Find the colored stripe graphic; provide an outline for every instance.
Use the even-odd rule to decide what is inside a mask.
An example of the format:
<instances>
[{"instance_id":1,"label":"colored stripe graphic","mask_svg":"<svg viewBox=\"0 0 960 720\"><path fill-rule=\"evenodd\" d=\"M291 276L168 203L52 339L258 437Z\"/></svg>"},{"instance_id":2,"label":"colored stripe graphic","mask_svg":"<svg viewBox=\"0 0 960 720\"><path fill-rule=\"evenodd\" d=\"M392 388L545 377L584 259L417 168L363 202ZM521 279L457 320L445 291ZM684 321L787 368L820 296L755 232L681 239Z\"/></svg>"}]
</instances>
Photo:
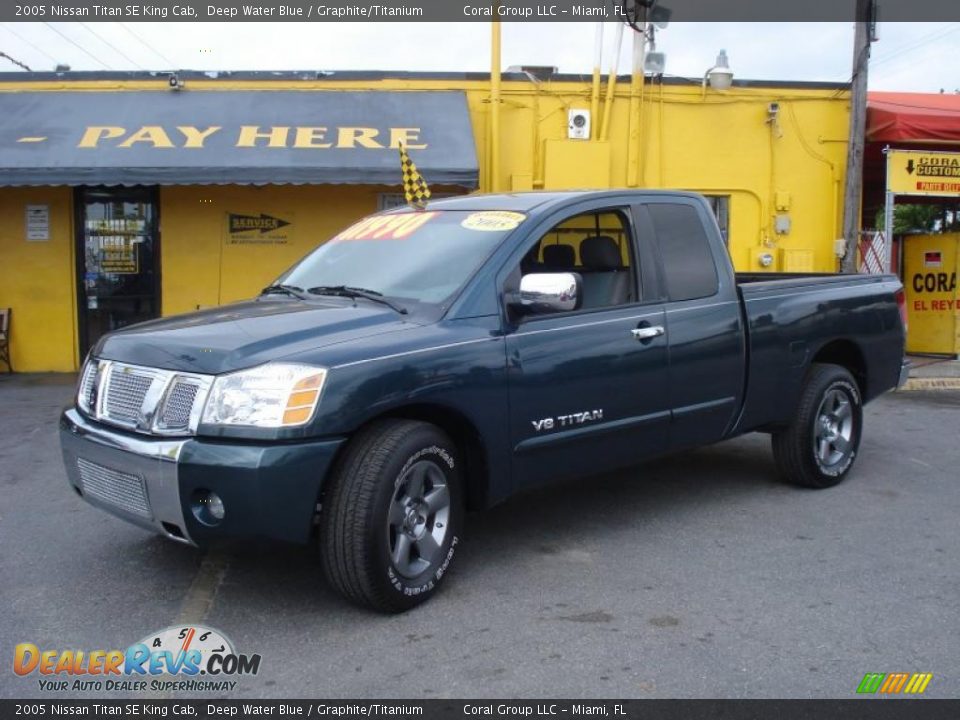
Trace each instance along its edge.
<instances>
[{"instance_id":1,"label":"colored stripe graphic","mask_svg":"<svg viewBox=\"0 0 960 720\"><path fill-rule=\"evenodd\" d=\"M928 673L914 673L904 690L904 693L915 694L920 694L924 692L932 678L932 674Z\"/></svg>"},{"instance_id":2,"label":"colored stripe graphic","mask_svg":"<svg viewBox=\"0 0 960 720\"><path fill-rule=\"evenodd\" d=\"M884 694L911 694L916 695L924 693L933 676L931 673L866 673L855 691L861 694L873 694L878 692Z\"/></svg>"},{"instance_id":3,"label":"colored stripe graphic","mask_svg":"<svg viewBox=\"0 0 960 720\"><path fill-rule=\"evenodd\" d=\"M890 673L881 687L879 692L889 694L895 694L900 692L908 678L908 673Z\"/></svg>"},{"instance_id":4,"label":"colored stripe graphic","mask_svg":"<svg viewBox=\"0 0 960 720\"><path fill-rule=\"evenodd\" d=\"M871 694L877 692L885 677L885 673L866 673L856 691L858 693L867 693Z\"/></svg>"}]
</instances>

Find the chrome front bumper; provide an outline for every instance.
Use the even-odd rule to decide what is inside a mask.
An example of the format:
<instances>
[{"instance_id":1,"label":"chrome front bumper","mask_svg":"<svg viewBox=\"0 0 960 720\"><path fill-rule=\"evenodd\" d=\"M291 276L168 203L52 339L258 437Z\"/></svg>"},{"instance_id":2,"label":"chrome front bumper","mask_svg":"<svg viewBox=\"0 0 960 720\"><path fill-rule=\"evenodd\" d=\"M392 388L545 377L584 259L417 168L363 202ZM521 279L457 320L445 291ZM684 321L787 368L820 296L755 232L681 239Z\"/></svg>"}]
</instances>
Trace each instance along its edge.
<instances>
[{"instance_id":1,"label":"chrome front bumper","mask_svg":"<svg viewBox=\"0 0 960 720\"><path fill-rule=\"evenodd\" d=\"M187 440L157 439L141 439L105 429L87 421L75 408L64 411L60 421L60 440L68 481L73 489L89 503L127 521L159 533L178 542L193 544L182 512L178 466L180 455Z\"/></svg>"}]
</instances>

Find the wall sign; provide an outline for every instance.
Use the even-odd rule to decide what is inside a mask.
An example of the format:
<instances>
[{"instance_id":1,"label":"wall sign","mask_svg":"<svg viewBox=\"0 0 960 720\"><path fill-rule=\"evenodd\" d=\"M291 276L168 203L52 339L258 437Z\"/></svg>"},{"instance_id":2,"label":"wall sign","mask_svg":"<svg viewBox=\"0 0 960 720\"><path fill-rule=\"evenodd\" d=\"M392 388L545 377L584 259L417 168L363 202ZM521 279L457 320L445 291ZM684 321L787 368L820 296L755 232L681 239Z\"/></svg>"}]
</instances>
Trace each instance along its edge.
<instances>
[{"instance_id":1,"label":"wall sign","mask_svg":"<svg viewBox=\"0 0 960 720\"><path fill-rule=\"evenodd\" d=\"M25 228L27 241L49 241L50 237L50 219L49 205L27 205L25 209Z\"/></svg>"},{"instance_id":2,"label":"wall sign","mask_svg":"<svg viewBox=\"0 0 960 720\"><path fill-rule=\"evenodd\" d=\"M960 153L915 151L889 150L887 154L887 191L895 194L939 196L960 196Z\"/></svg>"},{"instance_id":3,"label":"wall sign","mask_svg":"<svg viewBox=\"0 0 960 720\"><path fill-rule=\"evenodd\" d=\"M284 217L279 217L263 213L252 213L248 214L234 213L228 213L226 227L226 242L230 245L285 245L290 242L293 222L292 214L284 213Z\"/></svg>"}]
</instances>

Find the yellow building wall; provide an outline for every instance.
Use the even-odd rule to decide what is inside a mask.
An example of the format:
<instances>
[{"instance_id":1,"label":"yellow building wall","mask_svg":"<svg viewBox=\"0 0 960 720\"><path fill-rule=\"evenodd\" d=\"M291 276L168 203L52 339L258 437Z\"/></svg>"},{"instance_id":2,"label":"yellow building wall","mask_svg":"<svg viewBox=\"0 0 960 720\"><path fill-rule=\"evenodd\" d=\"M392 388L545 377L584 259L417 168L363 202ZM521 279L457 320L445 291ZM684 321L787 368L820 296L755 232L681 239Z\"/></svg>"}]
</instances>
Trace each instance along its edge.
<instances>
[{"instance_id":1,"label":"yellow building wall","mask_svg":"<svg viewBox=\"0 0 960 720\"><path fill-rule=\"evenodd\" d=\"M160 189L160 218L162 285L162 311L164 315L178 314L253 297L286 269L322 242L332 237L357 218L377 210L377 193L393 190L371 186L326 185L322 186L189 186L165 187ZM229 232L229 214L252 216L269 215L291 224L270 233L243 233L243 238Z\"/></svg>"},{"instance_id":2,"label":"yellow building wall","mask_svg":"<svg viewBox=\"0 0 960 720\"><path fill-rule=\"evenodd\" d=\"M837 270L834 242L840 235L841 196L849 116L849 93L835 88L738 86L722 93L699 85L664 85L648 82L634 104L639 110L630 122L630 79L621 77L616 86L607 143L567 139L568 110L590 108L590 82L506 80L502 87L499 178L489 177L490 90L487 81L450 79L318 80L190 80L182 92L248 90L376 90L380 91L465 90L480 165L480 190L631 187L630 153L637 169L633 187L679 189L729 196L729 251L737 270ZM378 192L396 192L399 188L361 186L161 187L162 313L169 315L250 297L305 253L360 216L376 210ZM0 226L0 305L14 305L14 360L21 370L76 369L75 311L69 189L13 190L0 188L0 209L13 220ZM271 215L292 222L285 243L232 243L224 228L230 213ZM76 81L0 83L0 92L164 89L166 81ZM47 196L55 208L55 237L44 247L25 247L20 227L27 196L40 203ZM785 235L775 232L775 215L788 215L790 230ZM34 319L50 315L50 326L31 330ZM600 130L600 117L591 119L595 137ZM773 260L769 267L759 264L761 255ZM769 104L778 103L779 111L772 117ZM35 275L14 268L33 267ZM631 131L640 139L631 146Z\"/></svg>"},{"instance_id":3,"label":"yellow building wall","mask_svg":"<svg viewBox=\"0 0 960 720\"><path fill-rule=\"evenodd\" d=\"M805 270L831 272L838 268L833 242L841 236L842 193L849 114L849 94L835 90L779 88L734 88L723 93L699 87L647 84L639 108L638 177L633 187L688 190L730 197L730 253L737 270L785 270L784 262L805 261ZM501 173L495 184L500 191L522 186L525 177L532 177L531 189L555 189L589 187L631 187L628 175L630 119L629 82L620 80L611 113L608 147L598 141L566 140L568 110L589 107L589 86L585 83L544 83L536 93L529 83L505 83L501 111ZM489 94L483 90L468 91L481 170L489 168L487 126L490 111ZM791 226L788 233L775 232L775 215L787 214ZM758 263L760 254L771 254L774 264L765 268ZM491 179L482 171L481 183L484 190L491 188ZM779 111L771 118L769 104L778 103ZM593 131L599 131L599 119L593 118Z\"/></svg>"},{"instance_id":4,"label":"yellow building wall","mask_svg":"<svg viewBox=\"0 0 960 720\"><path fill-rule=\"evenodd\" d=\"M76 367L76 290L74 270L74 249L72 225L72 191L68 188L0 188L0 307L12 307L10 347L14 369L18 371L73 371ZM50 210L50 239L46 241L26 241L25 210L27 205L48 205Z\"/></svg>"}]
</instances>

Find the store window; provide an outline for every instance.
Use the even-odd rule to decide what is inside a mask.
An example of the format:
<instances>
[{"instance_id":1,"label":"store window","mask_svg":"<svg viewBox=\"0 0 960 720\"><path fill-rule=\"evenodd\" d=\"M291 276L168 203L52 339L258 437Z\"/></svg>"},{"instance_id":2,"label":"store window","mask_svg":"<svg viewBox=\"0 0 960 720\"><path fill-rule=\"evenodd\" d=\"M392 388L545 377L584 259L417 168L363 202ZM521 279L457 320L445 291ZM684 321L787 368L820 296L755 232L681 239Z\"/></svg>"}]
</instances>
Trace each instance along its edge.
<instances>
[{"instance_id":1,"label":"store window","mask_svg":"<svg viewBox=\"0 0 960 720\"><path fill-rule=\"evenodd\" d=\"M723 240L725 245L729 246L729 227L730 195L708 195L706 198L712 209L718 223Z\"/></svg>"},{"instance_id":2,"label":"store window","mask_svg":"<svg viewBox=\"0 0 960 720\"><path fill-rule=\"evenodd\" d=\"M77 191L77 240L79 336L81 353L85 354L104 334L131 324L155 318L160 315L159 280L159 246L156 193L155 187L119 187L115 188L82 188Z\"/></svg>"}]
</instances>

